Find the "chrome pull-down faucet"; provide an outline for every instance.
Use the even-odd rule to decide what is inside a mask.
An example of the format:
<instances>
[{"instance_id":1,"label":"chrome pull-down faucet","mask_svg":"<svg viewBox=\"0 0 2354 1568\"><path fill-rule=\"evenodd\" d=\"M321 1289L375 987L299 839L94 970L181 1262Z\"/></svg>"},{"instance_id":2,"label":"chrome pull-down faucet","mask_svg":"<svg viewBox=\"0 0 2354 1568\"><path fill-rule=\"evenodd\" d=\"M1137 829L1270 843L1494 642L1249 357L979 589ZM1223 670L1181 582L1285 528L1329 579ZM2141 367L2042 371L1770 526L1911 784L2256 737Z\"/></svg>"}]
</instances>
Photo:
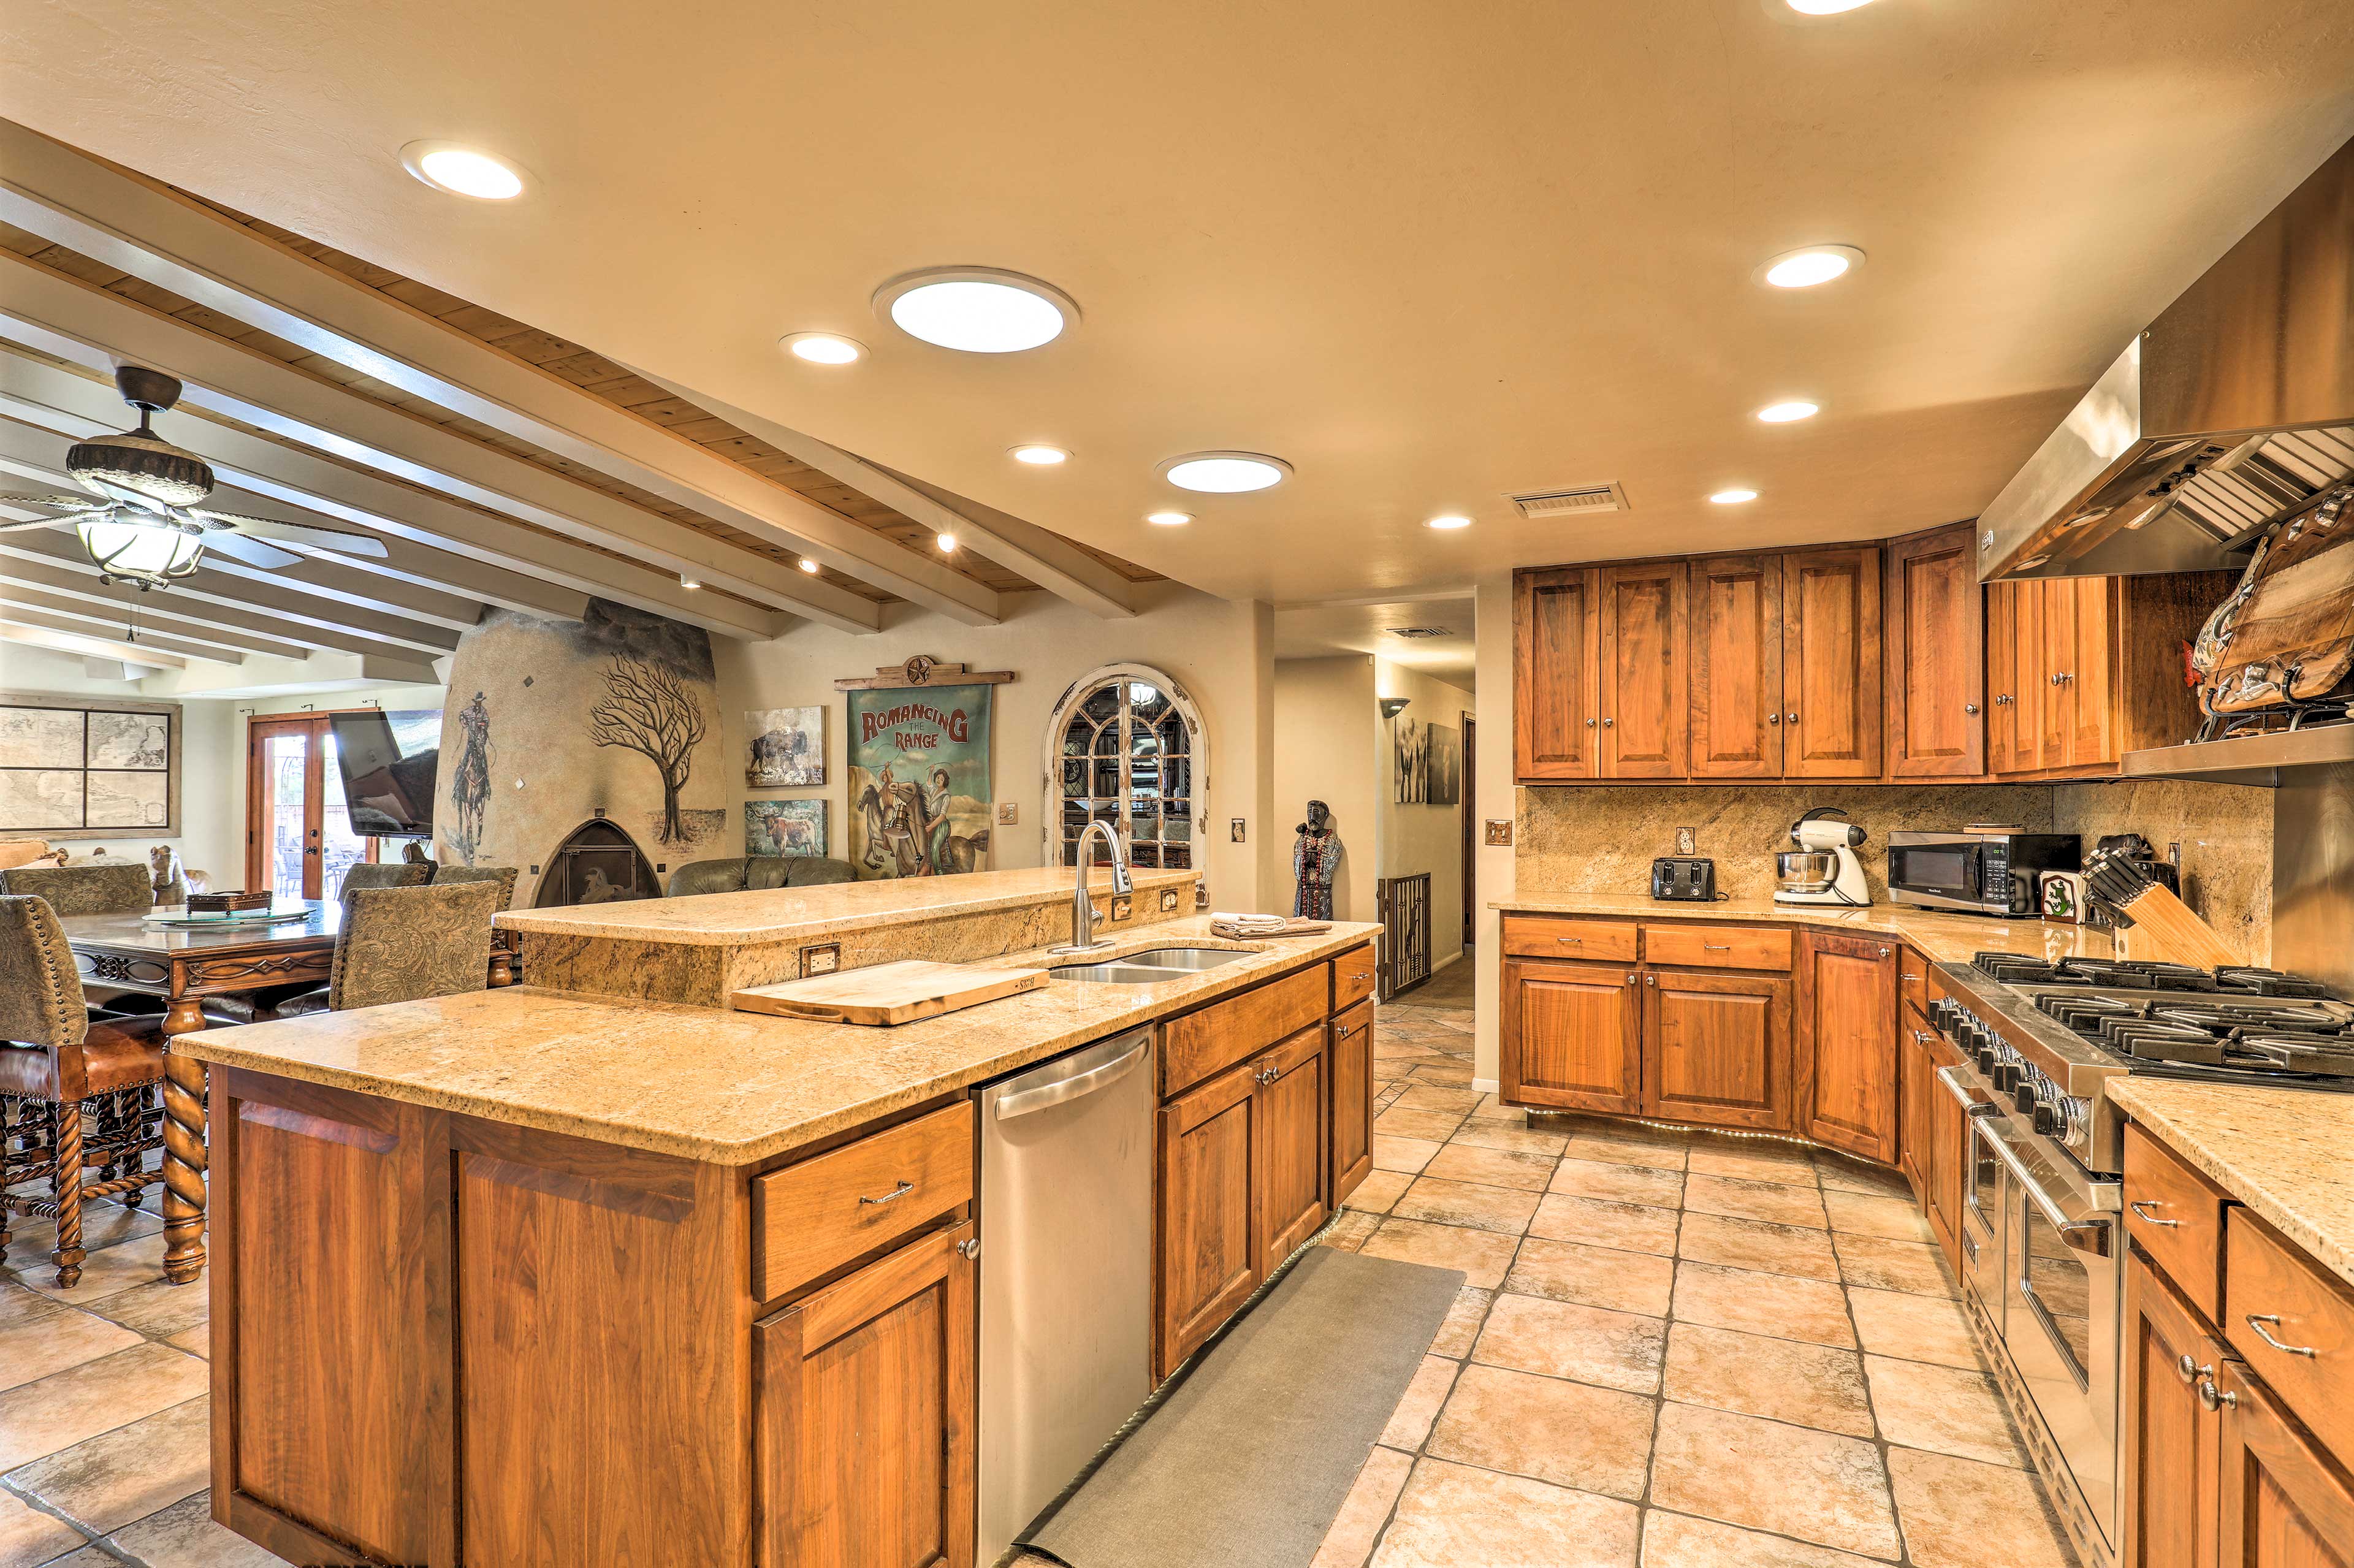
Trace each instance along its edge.
<instances>
[{"instance_id":1,"label":"chrome pull-down faucet","mask_svg":"<svg viewBox=\"0 0 2354 1568\"><path fill-rule=\"evenodd\" d=\"M1133 882L1124 846L1110 823L1099 820L1089 822L1077 845L1070 943L1048 949L1053 955L1098 953L1116 945L1109 940L1097 941L1092 935L1097 921L1088 895L1092 861L1092 842L1100 832L1109 851L1113 895L1127 895L1132 894Z\"/></svg>"}]
</instances>

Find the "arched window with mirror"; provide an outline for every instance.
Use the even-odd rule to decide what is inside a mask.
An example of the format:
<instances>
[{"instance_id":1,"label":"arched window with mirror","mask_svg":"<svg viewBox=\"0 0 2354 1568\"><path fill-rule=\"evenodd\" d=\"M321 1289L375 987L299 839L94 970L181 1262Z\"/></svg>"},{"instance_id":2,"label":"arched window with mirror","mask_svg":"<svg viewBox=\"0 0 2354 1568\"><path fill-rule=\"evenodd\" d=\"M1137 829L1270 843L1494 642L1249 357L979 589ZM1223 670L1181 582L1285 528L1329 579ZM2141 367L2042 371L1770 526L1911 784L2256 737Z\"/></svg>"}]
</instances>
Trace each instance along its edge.
<instances>
[{"instance_id":1,"label":"arched window with mirror","mask_svg":"<svg viewBox=\"0 0 2354 1568\"><path fill-rule=\"evenodd\" d=\"M1197 708L1181 685L1150 666L1119 662L1092 672L1068 688L1055 708L1045 735L1044 821L1055 863L1076 864L1077 841L1092 821L1106 821L1119 834L1135 866L1160 869L1199 869L1197 841L1208 810L1207 737Z\"/></svg>"}]
</instances>

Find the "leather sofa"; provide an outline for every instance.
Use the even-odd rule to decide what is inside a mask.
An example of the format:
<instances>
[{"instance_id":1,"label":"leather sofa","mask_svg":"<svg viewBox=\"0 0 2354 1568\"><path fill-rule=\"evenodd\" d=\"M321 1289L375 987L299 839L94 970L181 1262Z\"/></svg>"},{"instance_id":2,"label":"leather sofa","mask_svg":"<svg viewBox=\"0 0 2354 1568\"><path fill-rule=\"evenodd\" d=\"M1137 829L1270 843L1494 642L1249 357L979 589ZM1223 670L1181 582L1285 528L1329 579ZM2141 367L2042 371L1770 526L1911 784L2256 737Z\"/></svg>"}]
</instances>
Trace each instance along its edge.
<instances>
[{"instance_id":1,"label":"leather sofa","mask_svg":"<svg viewBox=\"0 0 2354 1568\"><path fill-rule=\"evenodd\" d=\"M725 892L811 886L855 881L855 869L846 861L813 856L753 856L705 860L682 864L670 874L664 895L674 897Z\"/></svg>"}]
</instances>

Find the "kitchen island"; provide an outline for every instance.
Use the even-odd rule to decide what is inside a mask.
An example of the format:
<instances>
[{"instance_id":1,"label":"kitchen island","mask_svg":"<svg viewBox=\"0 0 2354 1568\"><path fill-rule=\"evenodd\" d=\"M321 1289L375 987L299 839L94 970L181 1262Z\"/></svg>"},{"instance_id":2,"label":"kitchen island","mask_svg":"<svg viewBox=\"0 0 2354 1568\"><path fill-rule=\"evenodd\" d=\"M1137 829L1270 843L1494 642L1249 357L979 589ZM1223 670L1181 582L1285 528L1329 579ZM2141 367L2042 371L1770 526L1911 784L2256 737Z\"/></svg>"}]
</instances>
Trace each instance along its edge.
<instances>
[{"instance_id":1,"label":"kitchen island","mask_svg":"<svg viewBox=\"0 0 2354 1568\"><path fill-rule=\"evenodd\" d=\"M1288 1251L1309 1237L1371 1164L1370 926L1268 942L1223 942L1142 872L1126 917L1098 898L1115 953L1172 946L1234 950L1236 960L1146 985L1067 981L896 1029L857 1029L611 992L648 989L646 973L578 961L567 990L535 985L186 1036L177 1046L211 1068L214 1517L284 1557L307 1563L970 1563L973 1552L975 1206L975 1085L1142 1024L1158 1036L1154 1374L1205 1340ZM1069 904L1068 872L1005 872L904 886L904 903L871 885L730 895L585 913L557 940L702 948L664 973L706 984L748 953L873 941L875 926L923 933L915 954L1014 969L1059 962L1032 944ZM507 916L535 981L561 967L534 952L549 912ZM713 906L726 940L687 940L698 903Z\"/></svg>"}]
</instances>

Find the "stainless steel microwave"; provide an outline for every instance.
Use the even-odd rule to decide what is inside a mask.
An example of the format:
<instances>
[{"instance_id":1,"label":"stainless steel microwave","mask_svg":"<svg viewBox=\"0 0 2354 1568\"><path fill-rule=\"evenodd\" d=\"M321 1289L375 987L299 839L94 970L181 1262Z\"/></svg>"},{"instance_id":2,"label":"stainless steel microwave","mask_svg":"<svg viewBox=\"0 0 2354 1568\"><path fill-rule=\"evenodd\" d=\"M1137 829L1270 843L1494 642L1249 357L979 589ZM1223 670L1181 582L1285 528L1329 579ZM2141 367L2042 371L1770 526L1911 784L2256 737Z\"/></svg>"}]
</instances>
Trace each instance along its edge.
<instances>
[{"instance_id":1,"label":"stainless steel microwave","mask_svg":"<svg viewBox=\"0 0 2354 1568\"><path fill-rule=\"evenodd\" d=\"M2007 916L2032 916L2039 913L2038 893L2039 873L2048 870L2077 871L2082 867L2082 842L2076 835L2052 833L2002 833L1896 831L1888 835L1888 886L1892 901L1933 908Z\"/></svg>"}]
</instances>

